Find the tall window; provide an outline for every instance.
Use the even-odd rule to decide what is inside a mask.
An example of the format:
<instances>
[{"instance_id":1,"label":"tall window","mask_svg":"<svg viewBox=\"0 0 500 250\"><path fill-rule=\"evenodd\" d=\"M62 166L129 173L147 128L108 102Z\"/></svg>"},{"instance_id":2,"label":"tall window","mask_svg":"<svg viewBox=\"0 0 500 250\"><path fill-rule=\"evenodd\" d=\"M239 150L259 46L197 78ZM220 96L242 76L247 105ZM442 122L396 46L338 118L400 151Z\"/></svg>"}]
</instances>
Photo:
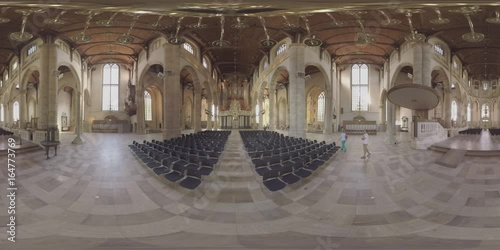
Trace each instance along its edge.
<instances>
[{"instance_id":1,"label":"tall window","mask_svg":"<svg viewBox=\"0 0 500 250\"><path fill-rule=\"evenodd\" d=\"M454 68L458 68L458 65L456 61L454 59L453 62L453 66Z\"/></svg>"},{"instance_id":2,"label":"tall window","mask_svg":"<svg viewBox=\"0 0 500 250\"><path fill-rule=\"evenodd\" d=\"M457 108L457 104L455 100L453 100L451 104L451 119L452 121L456 121L457 119L458 112Z\"/></svg>"},{"instance_id":3,"label":"tall window","mask_svg":"<svg viewBox=\"0 0 500 250\"><path fill-rule=\"evenodd\" d=\"M277 56L284 52L287 48L287 44L285 43L283 44L281 44L276 51L276 56Z\"/></svg>"},{"instance_id":4,"label":"tall window","mask_svg":"<svg viewBox=\"0 0 500 250\"><path fill-rule=\"evenodd\" d=\"M2 103L0 106L0 122L3 122L4 120L4 107Z\"/></svg>"},{"instance_id":5,"label":"tall window","mask_svg":"<svg viewBox=\"0 0 500 250\"><path fill-rule=\"evenodd\" d=\"M150 93L146 91L144 91L144 95L145 111L145 120L148 121L152 121L152 99Z\"/></svg>"},{"instance_id":6,"label":"tall window","mask_svg":"<svg viewBox=\"0 0 500 250\"><path fill-rule=\"evenodd\" d=\"M194 54L194 50L192 46L191 44L190 46L190 44L186 42L187 43L183 43L183 48L191 54L195 55Z\"/></svg>"},{"instance_id":7,"label":"tall window","mask_svg":"<svg viewBox=\"0 0 500 250\"><path fill-rule=\"evenodd\" d=\"M487 119L489 118L489 106L487 104L483 104L482 106L481 117Z\"/></svg>"},{"instance_id":8,"label":"tall window","mask_svg":"<svg viewBox=\"0 0 500 250\"><path fill-rule=\"evenodd\" d=\"M12 64L12 69L13 71L17 69L18 67L18 62L17 61Z\"/></svg>"},{"instance_id":9,"label":"tall window","mask_svg":"<svg viewBox=\"0 0 500 250\"><path fill-rule=\"evenodd\" d=\"M4 80L0 79L0 87L3 87L3 81ZM0 77L1 77L1 76L0 75Z\"/></svg>"},{"instance_id":10,"label":"tall window","mask_svg":"<svg viewBox=\"0 0 500 250\"><path fill-rule=\"evenodd\" d=\"M266 69L269 65L268 60L267 62L267 58L266 58L263 63L263 69Z\"/></svg>"},{"instance_id":11,"label":"tall window","mask_svg":"<svg viewBox=\"0 0 500 250\"><path fill-rule=\"evenodd\" d=\"M106 64L103 69L103 81L102 104L102 110L107 111L118 111L119 87L119 66L116 64Z\"/></svg>"},{"instance_id":12,"label":"tall window","mask_svg":"<svg viewBox=\"0 0 500 250\"><path fill-rule=\"evenodd\" d=\"M16 100L13 104L13 119L14 121L18 121L20 116L20 111L19 102L17 101Z\"/></svg>"},{"instance_id":13,"label":"tall window","mask_svg":"<svg viewBox=\"0 0 500 250\"><path fill-rule=\"evenodd\" d=\"M483 82L483 90L485 90L485 92L488 88L488 82Z\"/></svg>"},{"instance_id":14,"label":"tall window","mask_svg":"<svg viewBox=\"0 0 500 250\"><path fill-rule=\"evenodd\" d=\"M260 113L259 108L259 104L257 104L255 109L256 119L256 123L259 123Z\"/></svg>"},{"instance_id":15,"label":"tall window","mask_svg":"<svg viewBox=\"0 0 500 250\"><path fill-rule=\"evenodd\" d=\"M434 46L434 50L439 54L442 56L444 56L444 51L441 45L437 44L435 45Z\"/></svg>"},{"instance_id":16,"label":"tall window","mask_svg":"<svg viewBox=\"0 0 500 250\"><path fill-rule=\"evenodd\" d=\"M471 120L471 105L472 104L468 103L467 108L467 122L470 122Z\"/></svg>"},{"instance_id":17,"label":"tall window","mask_svg":"<svg viewBox=\"0 0 500 250\"><path fill-rule=\"evenodd\" d=\"M216 105L212 104L212 115L211 120L214 121L215 121L216 111L215 106Z\"/></svg>"},{"instance_id":18,"label":"tall window","mask_svg":"<svg viewBox=\"0 0 500 250\"><path fill-rule=\"evenodd\" d=\"M34 44L27 50L27 54L28 56L34 53L34 51L35 53L37 49L37 45L35 44Z\"/></svg>"},{"instance_id":19,"label":"tall window","mask_svg":"<svg viewBox=\"0 0 500 250\"><path fill-rule=\"evenodd\" d=\"M206 58L204 56L202 59L202 63L203 67L208 69L208 62Z\"/></svg>"},{"instance_id":20,"label":"tall window","mask_svg":"<svg viewBox=\"0 0 500 250\"><path fill-rule=\"evenodd\" d=\"M322 122L324 121L325 107L325 95L322 91L318 97L318 102L317 112L318 110L317 116L317 120L318 122Z\"/></svg>"},{"instance_id":21,"label":"tall window","mask_svg":"<svg viewBox=\"0 0 500 250\"><path fill-rule=\"evenodd\" d=\"M355 111L359 110L360 111L368 111L369 96L368 87L368 66L365 64L356 64L352 66L351 78L352 96L352 110Z\"/></svg>"}]
</instances>

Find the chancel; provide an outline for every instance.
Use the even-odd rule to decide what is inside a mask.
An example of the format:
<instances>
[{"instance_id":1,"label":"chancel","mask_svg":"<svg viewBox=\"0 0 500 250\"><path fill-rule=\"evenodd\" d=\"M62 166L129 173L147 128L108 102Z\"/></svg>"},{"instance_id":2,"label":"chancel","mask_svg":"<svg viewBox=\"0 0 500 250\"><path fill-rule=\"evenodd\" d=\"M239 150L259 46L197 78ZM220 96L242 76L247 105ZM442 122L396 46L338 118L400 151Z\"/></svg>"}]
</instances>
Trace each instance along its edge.
<instances>
[{"instance_id":1,"label":"chancel","mask_svg":"<svg viewBox=\"0 0 500 250\"><path fill-rule=\"evenodd\" d=\"M269 1L87 0L55 1L16 0L0 2L0 158L6 165L0 171L0 249L365 249L500 249L500 34L500 4L495 1L371 1L283 0Z\"/></svg>"}]
</instances>

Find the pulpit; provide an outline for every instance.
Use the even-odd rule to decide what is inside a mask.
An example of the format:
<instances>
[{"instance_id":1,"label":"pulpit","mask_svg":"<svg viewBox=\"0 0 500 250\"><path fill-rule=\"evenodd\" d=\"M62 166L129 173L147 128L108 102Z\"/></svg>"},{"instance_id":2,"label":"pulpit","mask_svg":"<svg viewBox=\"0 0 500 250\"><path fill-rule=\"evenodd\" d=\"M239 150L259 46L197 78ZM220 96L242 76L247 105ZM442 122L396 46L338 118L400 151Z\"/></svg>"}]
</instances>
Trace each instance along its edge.
<instances>
[{"instance_id":1,"label":"pulpit","mask_svg":"<svg viewBox=\"0 0 500 250\"><path fill-rule=\"evenodd\" d=\"M57 141L56 138L56 134L58 131L57 127L47 128L46 136L45 140L41 141L40 144L44 147L46 151L47 159L49 159L49 149L54 146L55 152L54 156L57 156L57 147L60 143L60 141Z\"/></svg>"}]
</instances>

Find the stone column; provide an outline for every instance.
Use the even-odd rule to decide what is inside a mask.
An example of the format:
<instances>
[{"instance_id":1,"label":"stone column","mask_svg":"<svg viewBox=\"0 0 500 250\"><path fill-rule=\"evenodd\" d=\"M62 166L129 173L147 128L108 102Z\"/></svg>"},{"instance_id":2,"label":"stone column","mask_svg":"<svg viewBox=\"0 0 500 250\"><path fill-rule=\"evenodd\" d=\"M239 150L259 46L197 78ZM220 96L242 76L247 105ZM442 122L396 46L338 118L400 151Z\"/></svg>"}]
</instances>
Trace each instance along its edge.
<instances>
[{"instance_id":1,"label":"stone column","mask_svg":"<svg viewBox=\"0 0 500 250\"><path fill-rule=\"evenodd\" d=\"M41 65L38 91L38 101L37 116L39 117L38 122L38 128L43 130L47 129L48 123L48 115L49 109L48 105L49 97L48 95L50 83L51 70L49 66L50 54L50 44L43 44L39 46L40 59L40 67Z\"/></svg>"},{"instance_id":2,"label":"stone column","mask_svg":"<svg viewBox=\"0 0 500 250\"><path fill-rule=\"evenodd\" d=\"M255 114L259 116L259 123L256 125L258 125L258 129L262 130L264 126L263 123L263 116L261 112L261 111L263 108L264 102L263 98L259 98L258 100L259 104L259 109L257 113Z\"/></svg>"},{"instance_id":3,"label":"stone column","mask_svg":"<svg viewBox=\"0 0 500 250\"><path fill-rule=\"evenodd\" d=\"M180 119L181 121L181 103L182 91L180 81L180 68L179 64L180 52L181 46L166 44L163 46L165 50L164 52L165 76L163 79L163 87L164 99L163 104L164 120L165 130L163 130L163 135L164 139L169 139L181 136Z\"/></svg>"},{"instance_id":4,"label":"stone column","mask_svg":"<svg viewBox=\"0 0 500 250\"><path fill-rule=\"evenodd\" d=\"M207 114L207 130L212 130L213 128L212 118L215 114L212 113L212 116L208 116ZM207 109L211 111L209 112L212 112L212 100L208 99L207 100ZM201 111L204 112L206 111Z\"/></svg>"},{"instance_id":5,"label":"stone column","mask_svg":"<svg viewBox=\"0 0 500 250\"><path fill-rule=\"evenodd\" d=\"M395 118L394 112L395 114L395 105L391 102L388 99L386 103L387 107L387 135L390 144L394 144L396 141L395 135L396 131Z\"/></svg>"},{"instance_id":6,"label":"stone column","mask_svg":"<svg viewBox=\"0 0 500 250\"><path fill-rule=\"evenodd\" d=\"M76 102L76 126L75 130L76 136L72 142L74 144L83 144L83 141L81 137L81 123L82 117L81 106L82 96L81 98L82 93L80 90L79 86L78 85L78 89L75 90Z\"/></svg>"},{"instance_id":7,"label":"stone column","mask_svg":"<svg viewBox=\"0 0 500 250\"><path fill-rule=\"evenodd\" d=\"M305 45L301 44L291 44L288 50L290 55L289 65L288 69L290 82L289 86L289 98L288 96L290 111L289 117L290 121L290 125L289 136L306 138L305 128L306 122L306 106L305 83L304 77L299 77L297 73L305 73L305 67L304 59L305 49Z\"/></svg>"},{"instance_id":8,"label":"stone column","mask_svg":"<svg viewBox=\"0 0 500 250\"><path fill-rule=\"evenodd\" d=\"M324 128L323 133L326 134L331 134L332 132L332 119L333 114L332 107L332 89L328 90L325 90L325 104L324 123Z\"/></svg>"},{"instance_id":9,"label":"stone column","mask_svg":"<svg viewBox=\"0 0 500 250\"><path fill-rule=\"evenodd\" d=\"M277 107L276 98L276 93L277 91L275 87L272 83L269 89L269 122L270 130L276 130L277 124L277 110L276 105Z\"/></svg>"},{"instance_id":10,"label":"stone column","mask_svg":"<svg viewBox=\"0 0 500 250\"><path fill-rule=\"evenodd\" d=\"M195 133L201 131L201 89L193 89L194 94L193 107L193 115L192 119L193 127Z\"/></svg>"},{"instance_id":11,"label":"stone column","mask_svg":"<svg viewBox=\"0 0 500 250\"><path fill-rule=\"evenodd\" d=\"M30 121L29 117L27 117L28 115L28 104L26 98L26 96L27 90L23 89L21 90L20 91L20 100L19 105L20 109L19 124L21 129L25 129L25 125L27 121Z\"/></svg>"}]
</instances>

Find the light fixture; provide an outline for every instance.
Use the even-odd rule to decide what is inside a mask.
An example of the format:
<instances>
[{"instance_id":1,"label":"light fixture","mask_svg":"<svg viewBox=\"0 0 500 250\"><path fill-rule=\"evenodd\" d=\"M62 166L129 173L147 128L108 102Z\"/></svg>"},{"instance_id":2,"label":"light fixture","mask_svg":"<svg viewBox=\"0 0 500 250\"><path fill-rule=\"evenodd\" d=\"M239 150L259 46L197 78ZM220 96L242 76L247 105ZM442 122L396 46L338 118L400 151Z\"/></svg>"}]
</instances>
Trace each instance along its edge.
<instances>
[{"instance_id":1,"label":"light fixture","mask_svg":"<svg viewBox=\"0 0 500 250\"><path fill-rule=\"evenodd\" d=\"M0 24L2 24L10 22L10 19L5 17L0 17Z\"/></svg>"},{"instance_id":2,"label":"light fixture","mask_svg":"<svg viewBox=\"0 0 500 250\"><path fill-rule=\"evenodd\" d=\"M236 23L230 26L236 29L244 29L249 27L250 26L246 23L241 21L241 17L237 17L237 23Z\"/></svg>"},{"instance_id":3,"label":"light fixture","mask_svg":"<svg viewBox=\"0 0 500 250\"><path fill-rule=\"evenodd\" d=\"M25 32L25 29L28 16L32 13L38 13L43 12L43 10L37 9L26 9L28 10L23 9L19 9L14 12L22 14L22 20L21 31L19 32L14 32L9 35L9 38L14 41L23 42L30 40L33 36L31 33Z\"/></svg>"},{"instance_id":4,"label":"light fixture","mask_svg":"<svg viewBox=\"0 0 500 250\"><path fill-rule=\"evenodd\" d=\"M286 31L289 31L299 28L299 26L295 24L290 23L288 19L285 15L281 16L283 17L285 21L285 25L284 23L282 29Z\"/></svg>"},{"instance_id":5,"label":"light fixture","mask_svg":"<svg viewBox=\"0 0 500 250\"><path fill-rule=\"evenodd\" d=\"M486 19L486 22L494 24L500 24L500 12L499 10L495 10L495 17L489 18Z\"/></svg>"},{"instance_id":6,"label":"light fixture","mask_svg":"<svg viewBox=\"0 0 500 250\"><path fill-rule=\"evenodd\" d=\"M182 19L183 21L183 17L179 17L177 23L176 31L175 36L168 39L167 41L169 44L176 45L180 45L186 42L185 41L183 38L179 38L178 35L180 30Z\"/></svg>"},{"instance_id":7,"label":"light fixture","mask_svg":"<svg viewBox=\"0 0 500 250\"><path fill-rule=\"evenodd\" d=\"M134 40L134 39L130 34L133 29L136 22L139 19L140 15L141 14L135 14L131 15L133 16L132 22L130 27L126 34L123 35L118 37L116 40L118 43L123 44L129 44L133 42Z\"/></svg>"},{"instance_id":8,"label":"light fixture","mask_svg":"<svg viewBox=\"0 0 500 250\"><path fill-rule=\"evenodd\" d=\"M266 38L267 39L264 39L259 42L260 46L264 47L264 48L268 49L272 47L277 44L277 42L273 40L271 40L267 31L267 29L265 25L265 19L261 16L257 17L260 19L262 25Z\"/></svg>"},{"instance_id":9,"label":"light fixture","mask_svg":"<svg viewBox=\"0 0 500 250\"><path fill-rule=\"evenodd\" d=\"M442 18L442 16L441 11L437 8L434 9L434 10L438 16L439 17L435 19L431 19L430 22L433 24L440 25L447 24L451 21L447 18Z\"/></svg>"},{"instance_id":10,"label":"light fixture","mask_svg":"<svg viewBox=\"0 0 500 250\"><path fill-rule=\"evenodd\" d=\"M313 35L311 35L310 29L307 17L305 16L301 16L305 23L307 32L308 32L308 37L303 40L304 44L308 46L314 47L322 45L323 42L319 39L317 38Z\"/></svg>"},{"instance_id":11,"label":"light fixture","mask_svg":"<svg viewBox=\"0 0 500 250\"><path fill-rule=\"evenodd\" d=\"M386 19L382 21L381 20L381 24L385 26L392 25L396 25L401 23L401 21L396 19L391 18L384 12L386 11L380 10L379 11Z\"/></svg>"},{"instance_id":12,"label":"light fixture","mask_svg":"<svg viewBox=\"0 0 500 250\"><path fill-rule=\"evenodd\" d=\"M84 43L89 41L93 38L90 35L86 34L86 32L90 24L91 19L95 16L101 13L99 12L95 12L91 10L87 11L81 11L75 12L76 14L83 15L87 15L87 17L84 29L81 33L72 37L72 39L76 42L82 42Z\"/></svg>"},{"instance_id":13,"label":"light fixture","mask_svg":"<svg viewBox=\"0 0 500 250\"><path fill-rule=\"evenodd\" d=\"M469 25L471 32L462 35L462 39L468 42L474 43L483 41L485 36L481 33L475 32L473 23L470 16L471 14L475 14L481 11L478 7L472 6L474 7L463 7L459 9L450 10L450 12L461 13L465 16L469 24Z\"/></svg>"},{"instance_id":14,"label":"light fixture","mask_svg":"<svg viewBox=\"0 0 500 250\"><path fill-rule=\"evenodd\" d=\"M97 26L98 25L105 26L109 27L110 26L116 25L117 23L114 19L118 13L113 13L109 19L107 20L102 20L96 21Z\"/></svg>"},{"instance_id":15,"label":"light fixture","mask_svg":"<svg viewBox=\"0 0 500 250\"><path fill-rule=\"evenodd\" d=\"M410 32L409 34L405 36L405 41L413 43L424 42L426 38L426 36L422 34L420 34L415 30L414 29L411 18L413 14L425 12L421 9L403 9L398 11L404 13L408 20L409 28L410 28Z\"/></svg>"},{"instance_id":16,"label":"light fixture","mask_svg":"<svg viewBox=\"0 0 500 250\"><path fill-rule=\"evenodd\" d=\"M218 40L213 41L212 44L215 47L220 47L218 48L225 47L226 47L230 45L230 42L226 40L223 39L224 35L225 28L224 30L225 19L224 16L221 15L220 17L221 31L220 35L220 39Z\"/></svg>"},{"instance_id":17,"label":"light fixture","mask_svg":"<svg viewBox=\"0 0 500 250\"><path fill-rule=\"evenodd\" d=\"M56 25L64 24L67 22L63 20L62 21L61 16L64 15L67 11L68 10L63 10L59 13L58 13L56 17L52 19L45 19L44 22L46 24L58 24Z\"/></svg>"},{"instance_id":18,"label":"light fixture","mask_svg":"<svg viewBox=\"0 0 500 250\"><path fill-rule=\"evenodd\" d=\"M187 27L194 29L204 29L208 26L207 25L202 23L202 17L198 17L198 22L195 24L190 25Z\"/></svg>"}]
</instances>

